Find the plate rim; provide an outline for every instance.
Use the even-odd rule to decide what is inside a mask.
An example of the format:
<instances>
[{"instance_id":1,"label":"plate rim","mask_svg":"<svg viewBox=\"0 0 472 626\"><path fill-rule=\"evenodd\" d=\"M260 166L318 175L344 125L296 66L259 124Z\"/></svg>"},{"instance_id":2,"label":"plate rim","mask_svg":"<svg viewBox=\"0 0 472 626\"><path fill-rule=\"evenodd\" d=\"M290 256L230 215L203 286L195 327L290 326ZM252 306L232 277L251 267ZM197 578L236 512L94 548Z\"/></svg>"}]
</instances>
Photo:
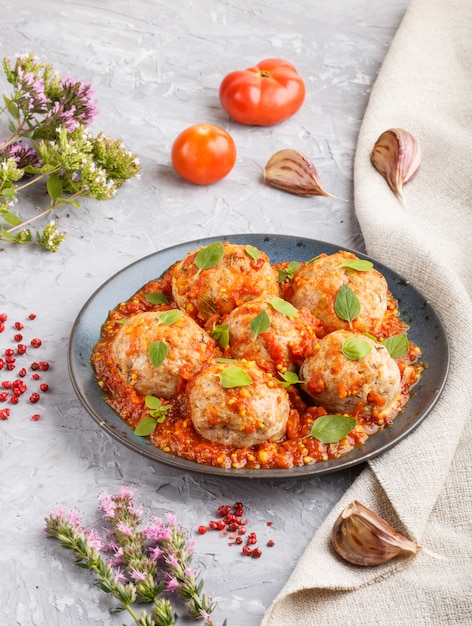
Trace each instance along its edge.
<instances>
[{"instance_id":1,"label":"plate rim","mask_svg":"<svg viewBox=\"0 0 472 626\"><path fill-rule=\"evenodd\" d=\"M69 339L67 360L69 376L75 393L82 406L97 424L109 435L124 446L147 459L183 470L206 474L247 479L310 477L348 469L366 462L392 448L409 435L427 416L437 403L448 378L450 362L450 348L448 339L442 320L421 291L397 272L374 258L360 251L338 244L302 236L265 233L241 233L243 234L218 235L196 239L175 244L148 254L126 265L110 276L95 289L82 305L73 323ZM132 429L106 404L102 391L103 411L97 411L79 384L77 375L76 340L85 314L102 293L122 276L131 272L138 266L150 262L153 258L164 255L171 255L175 250L189 251L216 241L227 241L235 243L248 243L248 239L261 241L280 240L299 245L313 245L352 252L358 257L373 261L375 266L394 275L397 280L403 283L406 289L411 290L429 306L434 315L444 342L443 371L440 384L431 398L427 407L416 420L391 441L387 440L384 444L364 454L350 454L362 450L363 445L336 459L286 469L280 468L265 469L227 468L205 465L167 453L149 443L146 447L120 435L117 431L100 413L109 412L127 428L132 436ZM388 428L381 431L372 437L371 442L392 429ZM101 319L98 323L99 334L105 319ZM184 257L175 257L174 263ZM115 302L109 310L113 309L119 302ZM398 415L393 424L401 417L403 413ZM161 274L171 267L170 264Z\"/></svg>"}]
</instances>

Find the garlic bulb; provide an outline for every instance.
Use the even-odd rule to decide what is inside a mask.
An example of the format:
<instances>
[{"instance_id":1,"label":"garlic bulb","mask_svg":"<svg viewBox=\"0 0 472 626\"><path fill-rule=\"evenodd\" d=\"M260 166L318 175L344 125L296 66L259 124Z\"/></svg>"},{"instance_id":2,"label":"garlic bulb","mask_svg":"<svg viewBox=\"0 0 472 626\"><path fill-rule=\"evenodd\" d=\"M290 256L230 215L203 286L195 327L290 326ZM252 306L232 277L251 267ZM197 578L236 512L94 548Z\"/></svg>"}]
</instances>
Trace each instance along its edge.
<instances>
[{"instance_id":1,"label":"garlic bulb","mask_svg":"<svg viewBox=\"0 0 472 626\"><path fill-rule=\"evenodd\" d=\"M403 185L410 181L415 175L420 167L421 159L421 151L418 143L411 133L405 130L398 128L393 128L382 133L377 140L371 152L371 161L374 166L384 177L392 190L399 198L403 199Z\"/></svg>"},{"instance_id":2,"label":"garlic bulb","mask_svg":"<svg viewBox=\"0 0 472 626\"><path fill-rule=\"evenodd\" d=\"M420 551L424 551L438 558L443 558L428 551L409 540L394 529L383 519L357 501L353 501L343 510L336 520L332 530L332 542L335 550L343 559L355 565L368 566L383 564L398 556L410 556Z\"/></svg>"},{"instance_id":3,"label":"garlic bulb","mask_svg":"<svg viewBox=\"0 0 472 626\"><path fill-rule=\"evenodd\" d=\"M323 196L330 197L331 195L322 188L317 170L314 164L306 157L301 153L294 149L282 149L274 154L267 163L264 169L264 182L268 185L299 196Z\"/></svg>"}]
</instances>

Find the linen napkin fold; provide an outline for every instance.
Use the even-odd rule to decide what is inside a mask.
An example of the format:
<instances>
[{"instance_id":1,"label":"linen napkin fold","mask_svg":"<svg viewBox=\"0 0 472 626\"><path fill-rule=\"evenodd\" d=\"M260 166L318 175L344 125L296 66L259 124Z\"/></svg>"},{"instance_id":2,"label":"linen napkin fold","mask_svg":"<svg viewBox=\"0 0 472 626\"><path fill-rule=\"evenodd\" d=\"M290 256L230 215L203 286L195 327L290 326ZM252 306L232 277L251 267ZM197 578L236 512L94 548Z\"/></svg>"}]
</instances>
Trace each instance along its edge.
<instances>
[{"instance_id":1,"label":"linen napkin fold","mask_svg":"<svg viewBox=\"0 0 472 626\"><path fill-rule=\"evenodd\" d=\"M472 624L472 193L472 0L412 0L392 43L373 88L358 139L354 168L355 206L369 256L393 268L419 290L433 306L444 324L451 352L449 376L439 400L429 415L409 436L382 455L371 460L316 533L283 589L265 614L261 626L386 624L390 625ZM423 553L376 567L356 567L343 562L332 551L330 535L333 522L345 506L355 498L379 514L414 541L447 558L441 561ZM370 164L370 151L381 132L394 127L406 129L419 141L423 157L418 175L404 187L404 204L391 192L385 180Z\"/></svg>"}]
</instances>

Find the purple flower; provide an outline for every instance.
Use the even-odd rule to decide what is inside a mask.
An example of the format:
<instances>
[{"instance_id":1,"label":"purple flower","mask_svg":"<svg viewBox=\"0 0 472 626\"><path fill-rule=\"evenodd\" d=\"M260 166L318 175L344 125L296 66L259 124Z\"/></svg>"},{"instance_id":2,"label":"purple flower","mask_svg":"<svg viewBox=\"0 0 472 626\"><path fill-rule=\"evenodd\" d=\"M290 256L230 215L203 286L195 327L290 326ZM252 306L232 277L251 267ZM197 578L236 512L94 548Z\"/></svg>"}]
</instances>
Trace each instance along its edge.
<instances>
[{"instance_id":1,"label":"purple flower","mask_svg":"<svg viewBox=\"0 0 472 626\"><path fill-rule=\"evenodd\" d=\"M129 537L133 537L133 530L123 522L119 521L116 527L117 531Z\"/></svg>"},{"instance_id":2,"label":"purple flower","mask_svg":"<svg viewBox=\"0 0 472 626\"><path fill-rule=\"evenodd\" d=\"M103 516L108 520L115 518L115 513L116 505L114 500L112 496L105 494L100 497L99 504L99 509L106 514Z\"/></svg>"},{"instance_id":3,"label":"purple flower","mask_svg":"<svg viewBox=\"0 0 472 626\"><path fill-rule=\"evenodd\" d=\"M152 559L156 561L162 556L162 551L158 545L155 546L149 549L149 553Z\"/></svg>"},{"instance_id":4,"label":"purple flower","mask_svg":"<svg viewBox=\"0 0 472 626\"><path fill-rule=\"evenodd\" d=\"M40 168L42 164L38 154L34 148L20 142L16 142L6 145L5 146L5 141L0 141L0 159L14 158L18 168L23 168L29 165Z\"/></svg>"}]
</instances>

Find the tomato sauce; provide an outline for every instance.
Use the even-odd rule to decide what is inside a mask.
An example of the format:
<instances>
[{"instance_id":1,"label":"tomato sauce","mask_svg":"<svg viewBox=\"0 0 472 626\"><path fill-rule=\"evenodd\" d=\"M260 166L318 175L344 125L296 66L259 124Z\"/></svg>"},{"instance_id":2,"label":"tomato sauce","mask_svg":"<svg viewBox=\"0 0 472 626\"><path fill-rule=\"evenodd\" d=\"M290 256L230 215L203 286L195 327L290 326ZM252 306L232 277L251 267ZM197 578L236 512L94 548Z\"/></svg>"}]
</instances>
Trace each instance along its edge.
<instances>
[{"instance_id":1,"label":"tomato sauce","mask_svg":"<svg viewBox=\"0 0 472 626\"><path fill-rule=\"evenodd\" d=\"M181 392L173 399L161 401L170 407L164 421L156 424L156 428L149 437L153 445L167 453L202 464L225 468L270 469L286 469L308 465L341 457L351 450L360 446L379 431L391 425L395 416L385 419L359 413L352 415L356 420L355 428L337 443L325 444L313 437L308 436L314 421L328 412L321 406L313 406L296 385L288 387L291 407L286 434L283 440L277 442L267 441L257 446L236 448L208 441L199 435L193 427L185 393ZM111 311L102 327L101 337L94 349L91 360L99 384L110 407L134 430L140 421L149 415L144 397L137 392L131 384L123 379L112 356L111 347L124 319L137 312L158 310L158 306L146 300L146 294L158 292L165 294L171 306L176 306L172 299L171 278L169 270L161 279L149 282L127 301L121 303ZM400 412L407 402L411 389L419 379L424 366L418 361L422 351L410 341L408 354L397 360L402 376ZM408 327L399 317L395 300L390 296L386 314L377 337L379 341L389 336L405 332ZM281 295L287 297L290 287L288 283ZM226 356L223 350L220 356Z\"/></svg>"}]
</instances>

